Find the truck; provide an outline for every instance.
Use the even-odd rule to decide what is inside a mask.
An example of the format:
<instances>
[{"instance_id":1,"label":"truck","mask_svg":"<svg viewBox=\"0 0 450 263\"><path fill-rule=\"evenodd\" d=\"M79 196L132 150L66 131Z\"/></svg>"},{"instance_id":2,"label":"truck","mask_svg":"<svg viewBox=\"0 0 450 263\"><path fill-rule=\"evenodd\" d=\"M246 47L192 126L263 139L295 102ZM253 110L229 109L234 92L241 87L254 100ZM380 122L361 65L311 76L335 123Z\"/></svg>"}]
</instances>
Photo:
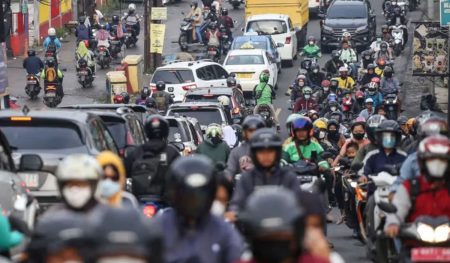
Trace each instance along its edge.
<instances>
[{"instance_id":1,"label":"truck","mask_svg":"<svg viewBox=\"0 0 450 263\"><path fill-rule=\"evenodd\" d=\"M258 15L269 14L284 14L289 16L296 32L297 40L297 50L300 50L306 43L307 31L307 27L309 20L309 5L308 0L276 0L278 1L270 0L245 0L245 15L246 19L251 16Z\"/></svg>"}]
</instances>

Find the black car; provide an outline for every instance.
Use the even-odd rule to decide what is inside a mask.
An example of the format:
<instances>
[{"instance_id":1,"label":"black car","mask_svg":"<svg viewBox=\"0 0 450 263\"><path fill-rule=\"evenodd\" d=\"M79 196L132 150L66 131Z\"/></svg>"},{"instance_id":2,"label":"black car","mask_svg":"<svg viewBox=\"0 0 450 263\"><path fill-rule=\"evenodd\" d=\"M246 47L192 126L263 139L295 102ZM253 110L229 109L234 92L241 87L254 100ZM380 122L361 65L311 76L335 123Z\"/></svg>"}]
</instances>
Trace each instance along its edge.
<instances>
[{"instance_id":1,"label":"black car","mask_svg":"<svg viewBox=\"0 0 450 263\"><path fill-rule=\"evenodd\" d=\"M365 0L335 0L329 6L326 14L321 14L322 19L321 24L321 44L322 52L328 52L341 46L342 36L344 32L350 32L353 46L358 50L364 50L375 40L376 34L376 16L371 7L370 3Z\"/></svg>"}]
</instances>

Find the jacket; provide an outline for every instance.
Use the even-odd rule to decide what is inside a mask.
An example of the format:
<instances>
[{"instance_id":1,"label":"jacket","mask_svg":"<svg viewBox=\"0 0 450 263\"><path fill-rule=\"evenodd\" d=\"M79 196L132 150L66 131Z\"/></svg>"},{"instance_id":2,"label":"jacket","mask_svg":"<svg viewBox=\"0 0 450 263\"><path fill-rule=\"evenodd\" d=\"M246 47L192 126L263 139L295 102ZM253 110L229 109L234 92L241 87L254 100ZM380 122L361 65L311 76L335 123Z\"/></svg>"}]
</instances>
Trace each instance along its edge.
<instances>
[{"instance_id":1,"label":"jacket","mask_svg":"<svg viewBox=\"0 0 450 263\"><path fill-rule=\"evenodd\" d=\"M403 184L405 181L414 179L415 178L420 176L420 171L417 160L417 152L413 152L415 153L410 154L403 163L400 170L400 176L398 176L395 182L391 185L390 190L391 192L395 192L399 186Z\"/></svg>"},{"instance_id":2,"label":"jacket","mask_svg":"<svg viewBox=\"0 0 450 263\"><path fill-rule=\"evenodd\" d=\"M374 72L373 74L368 74L368 73L363 76L361 80L361 84L363 87L363 89L365 85L370 83L372 79L372 78L376 77L380 77Z\"/></svg>"},{"instance_id":3,"label":"jacket","mask_svg":"<svg viewBox=\"0 0 450 263\"><path fill-rule=\"evenodd\" d=\"M186 231L182 228L181 223L174 210L171 209L160 216L156 218L157 222L162 227L163 243L165 254L165 263L193 262L198 263L231 263L238 260L243 252L244 244L242 239L235 229L222 218L212 215L207 215L206 217L195 230Z\"/></svg>"},{"instance_id":4,"label":"jacket","mask_svg":"<svg viewBox=\"0 0 450 263\"><path fill-rule=\"evenodd\" d=\"M228 159L226 168L225 173L229 178L234 178L235 175L240 174L246 171L253 169L254 167L252 160L250 156L250 144L247 142L243 142L241 145L231 150Z\"/></svg>"},{"instance_id":5,"label":"jacket","mask_svg":"<svg viewBox=\"0 0 450 263\"><path fill-rule=\"evenodd\" d=\"M355 85L355 82L352 77L348 76L346 78L338 77L338 87L342 89L353 90Z\"/></svg>"},{"instance_id":6,"label":"jacket","mask_svg":"<svg viewBox=\"0 0 450 263\"><path fill-rule=\"evenodd\" d=\"M83 24L81 24L77 26L75 32L75 36L76 36L78 41L85 40L89 40L91 36L91 32L90 28Z\"/></svg>"},{"instance_id":7,"label":"jacket","mask_svg":"<svg viewBox=\"0 0 450 263\"><path fill-rule=\"evenodd\" d=\"M353 63L357 62L357 56L355 52L352 48L347 48L349 49L342 49L339 51L340 59L345 62L348 63Z\"/></svg>"},{"instance_id":8,"label":"jacket","mask_svg":"<svg viewBox=\"0 0 450 263\"><path fill-rule=\"evenodd\" d=\"M283 168L277 167L272 171L269 177L262 171L256 167L248 172L244 172L236 184L236 187L231 200L229 204L229 210L237 212L243 208L248 198L258 186L270 185L281 186L291 190L297 193L300 191L300 184L295 173L291 171L287 168Z\"/></svg>"},{"instance_id":9,"label":"jacket","mask_svg":"<svg viewBox=\"0 0 450 263\"><path fill-rule=\"evenodd\" d=\"M255 93L256 103L257 105L262 104L272 104L272 94L273 90L271 86L267 83L260 82L255 88ZM257 94L260 94L259 99L257 95Z\"/></svg>"},{"instance_id":10,"label":"jacket","mask_svg":"<svg viewBox=\"0 0 450 263\"><path fill-rule=\"evenodd\" d=\"M295 112L296 113L302 111L308 111L312 109L318 111L319 109L318 105L315 100L311 98L312 99L306 100L305 98L301 97L295 101L293 112Z\"/></svg>"},{"instance_id":11,"label":"jacket","mask_svg":"<svg viewBox=\"0 0 450 263\"><path fill-rule=\"evenodd\" d=\"M54 37L48 36L44 41L43 45L45 49L46 50L47 50L50 44L50 43L54 43L56 47L56 50L59 50L62 46L60 40L56 37Z\"/></svg>"},{"instance_id":12,"label":"jacket","mask_svg":"<svg viewBox=\"0 0 450 263\"><path fill-rule=\"evenodd\" d=\"M226 142L222 140L219 144L215 144L209 139L205 139L198 147L196 151L198 154L202 154L206 156L211 159L214 163L222 162L225 163L227 162L230 151L230 149Z\"/></svg>"},{"instance_id":13,"label":"jacket","mask_svg":"<svg viewBox=\"0 0 450 263\"><path fill-rule=\"evenodd\" d=\"M369 98L371 98L373 101L373 108L375 109L380 105L383 103L383 95L379 92L374 93L376 94L370 95L367 91L366 94L366 99Z\"/></svg>"},{"instance_id":14,"label":"jacket","mask_svg":"<svg viewBox=\"0 0 450 263\"><path fill-rule=\"evenodd\" d=\"M384 95L392 93L399 93L400 91L400 83L398 79L393 77L391 78L383 78L381 79L380 88L380 92Z\"/></svg>"},{"instance_id":15,"label":"jacket","mask_svg":"<svg viewBox=\"0 0 450 263\"><path fill-rule=\"evenodd\" d=\"M30 56L32 57L27 57L23 62L23 68L25 68L27 72L27 74L31 74L35 75L39 74L44 67L44 65L42 61L39 57L35 56Z\"/></svg>"},{"instance_id":16,"label":"jacket","mask_svg":"<svg viewBox=\"0 0 450 263\"><path fill-rule=\"evenodd\" d=\"M191 8L190 12L188 13L186 17L188 18L192 18L194 19L193 24L195 26L200 26L202 23L202 11L200 7L196 7L198 8Z\"/></svg>"},{"instance_id":17,"label":"jacket","mask_svg":"<svg viewBox=\"0 0 450 263\"><path fill-rule=\"evenodd\" d=\"M98 162L104 170L106 166L110 165L114 167L117 171L119 176L119 181L117 182L121 185L121 190L107 200L107 202L110 206L117 207L121 207L122 205L122 196L123 192L125 189L126 177L125 168L122 161L119 156L109 151L106 151L102 152L96 157Z\"/></svg>"},{"instance_id":18,"label":"jacket","mask_svg":"<svg viewBox=\"0 0 450 263\"><path fill-rule=\"evenodd\" d=\"M367 145L366 145L359 149L355 157L352 162L351 167L352 170L356 170L355 168L360 165L365 163L365 158L368 152L378 149L377 148L376 144L370 143Z\"/></svg>"},{"instance_id":19,"label":"jacket","mask_svg":"<svg viewBox=\"0 0 450 263\"><path fill-rule=\"evenodd\" d=\"M311 45L307 44L309 45L305 45L303 49L303 53L308 57L313 57L320 58L321 56L321 51L319 46L315 45Z\"/></svg>"},{"instance_id":20,"label":"jacket","mask_svg":"<svg viewBox=\"0 0 450 263\"><path fill-rule=\"evenodd\" d=\"M344 62L343 61L339 59L336 60L332 59L331 59L326 62L324 67L326 71L326 72L331 74L336 75L339 73L338 71L340 67L344 66Z\"/></svg>"},{"instance_id":21,"label":"jacket","mask_svg":"<svg viewBox=\"0 0 450 263\"><path fill-rule=\"evenodd\" d=\"M370 175L376 175L381 172L385 170L385 165L400 165L406 160L407 154L400 150L395 150L388 155L383 151L385 150L377 149L368 153L365 158L366 159L364 167L364 175L368 177Z\"/></svg>"},{"instance_id":22,"label":"jacket","mask_svg":"<svg viewBox=\"0 0 450 263\"><path fill-rule=\"evenodd\" d=\"M289 163L294 163L300 160L304 160L313 161L318 165L324 168L328 168L328 163L319 156L324 151L322 147L318 142L312 141L307 145L298 145L301 152L302 159L297 148L297 145L295 141L291 141L291 142L283 147L282 155L282 159ZM315 158L315 160L311 159ZM315 152L315 154L312 153Z\"/></svg>"}]
</instances>

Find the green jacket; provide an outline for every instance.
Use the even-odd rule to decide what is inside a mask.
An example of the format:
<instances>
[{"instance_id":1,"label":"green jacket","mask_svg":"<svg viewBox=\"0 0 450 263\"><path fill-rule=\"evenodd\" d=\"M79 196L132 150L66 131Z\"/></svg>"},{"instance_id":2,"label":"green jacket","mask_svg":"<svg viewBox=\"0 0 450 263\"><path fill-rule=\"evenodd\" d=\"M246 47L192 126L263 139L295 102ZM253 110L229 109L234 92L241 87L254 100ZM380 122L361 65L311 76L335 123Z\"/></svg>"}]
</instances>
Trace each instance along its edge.
<instances>
[{"instance_id":1,"label":"green jacket","mask_svg":"<svg viewBox=\"0 0 450 263\"><path fill-rule=\"evenodd\" d=\"M196 151L196 153L204 155L211 159L214 163L222 162L226 164L231 150L230 149L226 142L222 141L222 142L216 145L212 143L209 139L206 139L199 145Z\"/></svg>"},{"instance_id":2,"label":"green jacket","mask_svg":"<svg viewBox=\"0 0 450 263\"><path fill-rule=\"evenodd\" d=\"M255 95L256 103L257 105L264 104L272 104L272 86L266 83L259 83L255 88ZM259 98L258 98L257 94L261 94Z\"/></svg>"},{"instance_id":3,"label":"green jacket","mask_svg":"<svg viewBox=\"0 0 450 263\"><path fill-rule=\"evenodd\" d=\"M309 57L313 57L320 58L321 56L321 51L319 46L315 45L311 46L312 45L305 45L303 49L304 56L305 55Z\"/></svg>"},{"instance_id":4,"label":"green jacket","mask_svg":"<svg viewBox=\"0 0 450 263\"><path fill-rule=\"evenodd\" d=\"M299 145L300 150L303 156L303 158L309 160L312 156L312 152L316 152L317 159L316 162L318 166L329 169L329 166L326 160L323 160L320 156L320 154L324 151L322 147L319 143L312 141L307 145ZM297 149L296 144L293 140L291 142L284 146L283 149L282 155L282 159L289 163L294 163L300 160L300 157Z\"/></svg>"}]
</instances>

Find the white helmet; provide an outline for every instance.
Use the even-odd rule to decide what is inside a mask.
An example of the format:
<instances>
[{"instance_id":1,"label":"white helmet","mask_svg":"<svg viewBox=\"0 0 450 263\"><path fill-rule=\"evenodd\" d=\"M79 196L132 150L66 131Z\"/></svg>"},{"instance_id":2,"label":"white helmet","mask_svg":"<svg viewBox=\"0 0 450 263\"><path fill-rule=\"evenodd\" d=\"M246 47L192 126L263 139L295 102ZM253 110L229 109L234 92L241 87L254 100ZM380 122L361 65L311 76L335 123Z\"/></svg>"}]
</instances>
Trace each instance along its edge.
<instances>
[{"instance_id":1,"label":"white helmet","mask_svg":"<svg viewBox=\"0 0 450 263\"><path fill-rule=\"evenodd\" d=\"M132 4L129 4L128 9L130 11L135 11L136 9L136 7L134 3L130 3Z\"/></svg>"},{"instance_id":2,"label":"white helmet","mask_svg":"<svg viewBox=\"0 0 450 263\"><path fill-rule=\"evenodd\" d=\"M224 106L229 106L230 104L230 100L227 96L223 95L221 97L220 95L217 99L220 104Z\"/></svg>"},{"instance_id":3,"label":"white helmet","mask_svg":"<svg viewBox=\"0 0 450 263\"><path fill-rule=\"evenodd\" d=\"M56 35L56 31L55 28L49 28L48 31L48 35L51 36L55 36Z\"/></svg>"},{"instance_id":4,"label":"white helmet","mask_svg":"<svg viewBox=\"0 0 450 263\"><path fill-rule=\"evenodd\" d=\"M91 156L84 154L77 154L68 156L61 161L58 166L56 172L57 181L62 182L74 180L81 181L98 181L103 173L101 167L95 158Z\"/></svg>"}]
</instances>

